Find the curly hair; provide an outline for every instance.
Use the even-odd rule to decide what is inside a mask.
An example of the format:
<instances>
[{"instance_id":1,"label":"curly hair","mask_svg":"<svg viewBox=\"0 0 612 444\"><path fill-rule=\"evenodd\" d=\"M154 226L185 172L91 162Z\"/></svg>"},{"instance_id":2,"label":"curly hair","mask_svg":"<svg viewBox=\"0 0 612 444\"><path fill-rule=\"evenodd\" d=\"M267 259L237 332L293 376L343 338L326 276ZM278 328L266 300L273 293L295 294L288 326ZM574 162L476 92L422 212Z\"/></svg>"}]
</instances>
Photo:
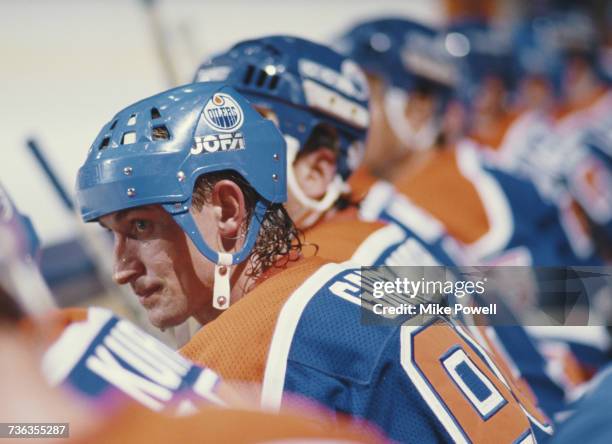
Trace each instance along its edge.
<instances>
[{"instance_id":1,"label":"curly hair","mask_svg":"<svg viewBox=\"0 0 612 444\"><path fill-rule=\"evenodd\" d=\"M261 227L250 257L251 266L248 276L258 278L262 273L274 266L282 267L289 261L297 260L299 254L291 255L292 252L301 253L303 242L303 234L295 225L282 204L278 203L271 203L260 221ZM201 175L196 182L192 198L192 207L200 211L205 203L209 203L212 198L212 191L216 183L221 180L231 180L239 186L244 196L248 223L243 226L242 236L246 234L256 203L262 198L239 173L229 170Z\"/></svg>"}]
</instances>

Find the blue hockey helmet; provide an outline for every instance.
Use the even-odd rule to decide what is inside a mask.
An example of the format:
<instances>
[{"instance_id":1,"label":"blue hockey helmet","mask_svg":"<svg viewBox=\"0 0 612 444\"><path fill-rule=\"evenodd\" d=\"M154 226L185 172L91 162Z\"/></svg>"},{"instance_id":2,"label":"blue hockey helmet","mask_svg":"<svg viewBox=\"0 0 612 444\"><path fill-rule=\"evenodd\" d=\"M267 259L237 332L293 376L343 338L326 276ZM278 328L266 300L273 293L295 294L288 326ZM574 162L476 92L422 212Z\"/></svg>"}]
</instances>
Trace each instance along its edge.
<instances>
[{"instance_id":1,"label":"blue hockey helmet","mask_svg":"<svg viewBox=\"0 0 612 444\"><path fill-rule=\"evenodd\" d=\"M368 104L369 94L365 77L355 62L322 45L296 37L284 36L269 36L262 38L240 42L226 52L217 55L202 63L195 75L195 81L223 80L245 95L253 104L273 111L278 117L278 123L282 133L298 141L298 149L302 149L317 126L326 125L332 128L340 138L340 151L337 161L338 172L344 180L359 164L369 121Z\"/></svg>"},{"instance_id":2,"label":"blue hockey helmet","mask_svg":"<svg viewBox=\"0 0 612 444\"><path fill-rule=\"evenodd\" d=\"M519 78L534 77L545 79L558 93L560 88L562 69L562 56L558 42L555 36L556 32L554 21L549 17L538 17L519 23L515 28L513 34L514 57L518 71Z\"/></svg>"},{"instance_id":3,"label":"blue hockey helmet","mask_svg":"<svg viewBox=\"0 0 612 444\"><path fill-rule=\"evenodd\" d=\"M458 80L456 61L444 50L443 35L434 29L407 19L393 18L381 18L356 25L337 40L336 49L357 61L366 72L380 78L385 83L384 98L384 107L387 120L396 136L402 144L412 149L421 150L432 147L441 129L441 118ZM425 94L433 98L436 103L436 108L426 124L416 128L405 118L405 111L411 96L417 92Z\"/></svg>"},{"instance_id":4,"label":"blue hockey helmet","mask_svg":"<svg viewBox=\"0 0 612 444\"><path fill-rule=\"evenodd\" d=\"M458 77L456 63L445 50L442 37L438 31L430 27L407 19L395 18L382 18L358 24L343 35L336 44L339 51L355 60L367 72L381 77L390 86L410 92L424 81L436 85L443 91L450 91L455 87Z\"/></svg>"},{"instance_id":5,"label":"blue hockey helmet","mask_svg":"<svg viewBox=\"0 0 612 444\"><path fill-rule=\"evenodd\" d=\"M0 183L0 286L17 300L22 309L30 313L37 313L42 312L54 306L54 301L40 273L38 266L41 251L39 238L30 219L17 209L5 188Z\"/></svg>"},{"instance_id":6,"label":"blue hockey helmet","mask_svg":"<svg viewBox=\"0 0 612 444\"><path fill-rule=\"evenodd\" d=\"M563 56L564 62L567 62L568 56L579 56L587 60L600 80L606 82L610 82L610 76L607 70L602 56L601 49L602 37L598 31L598 27L592 17L579 7L575 7L564 10L560 10L550 14L548 20L551 31L551 36Z\"/></svg>"},{"instance_id":7,"label":"blue hockey helmet","mask_svg":"<svg viewBox=\"0 0 612 444\"><path fill-rule=\"evenodd\" d=\"M453 24L446 30L445 44L446 50L460 62L461 79L457 88L458 96L468 104L474 99L477 90L485 78L492 76L499 78L510 92L515 88L518 75L512 50L512 33L508 30L496 28L479 19L472 19Z\"/></svg>"},{"instance_id":8,"label":"blue hockey helmet","mask_svg":"<svg viewBox=\"0 0 612 444\"><path fill-rule=\"evenodd\" d=\"M182 228L205 257L219 267L240 263L249 256L259 232L262 219L270 203L284 203L287 197L285 161L286 151L285 141L273 123L265 119L234 89L221 82L209 82L181 86L140 101L119 112L102 129L92 145L77 178L77 198L83 220L88 223L113 212L150 204L160 204ZM216 252L204 241L190 213L192 195L197 179L206 173L231 170L241 175L260 196L250 221L245 242L241 250L235 254ZM225 273L227 286L225 290L229 289L229 273Z\"/></svg>"}]
</instances>

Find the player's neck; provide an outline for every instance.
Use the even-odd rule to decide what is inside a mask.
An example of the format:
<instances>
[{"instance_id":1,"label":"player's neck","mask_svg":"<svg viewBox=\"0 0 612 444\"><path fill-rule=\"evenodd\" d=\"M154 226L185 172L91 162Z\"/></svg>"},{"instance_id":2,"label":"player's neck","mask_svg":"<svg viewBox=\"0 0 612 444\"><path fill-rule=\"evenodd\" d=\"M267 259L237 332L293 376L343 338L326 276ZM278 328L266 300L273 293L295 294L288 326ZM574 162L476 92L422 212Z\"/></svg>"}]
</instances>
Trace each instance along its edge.
<instances>
[{"instance_id":1,"label":"player's neck","mask_svg":"<svg viewBox=\"0 0 612 444\"><path fill-rule=\"evenodd\" d=\"M230 267L230 302L229 309L250 291L254 288L256 279L252 276L253 270L252 260L251 257L241 263ZM199 312L192 315L201 325L205 325L214 320L226 310L219 310L212 308L212 301L205 307Z\"/></svg>"},{"instance_id":2,"label":"player's neck","mask_svg":"<svg viewBox=\"0 0 612 444\"><path fill-rule=\"evenodd\" d=\"M581 82L578 82L568 93L566 102L568 110L580 110L589 106L593 103L605 92L605 88L599 82L593 81L586 79Z\"/></svg>"},{"instance_id":3,"label":"player's neck","mask_svg":"<svg viewBox=\"0 0 612 444\"><path fill-rule=\"evenodd\" d=\"M512 112L510 112L501 108L495 111L497 112L478 113L475 117L471 132L470 133L470 137L480 143L494 147L498 147L501 142L506 131L515 117Z\"/></svg>"}]
</instances>

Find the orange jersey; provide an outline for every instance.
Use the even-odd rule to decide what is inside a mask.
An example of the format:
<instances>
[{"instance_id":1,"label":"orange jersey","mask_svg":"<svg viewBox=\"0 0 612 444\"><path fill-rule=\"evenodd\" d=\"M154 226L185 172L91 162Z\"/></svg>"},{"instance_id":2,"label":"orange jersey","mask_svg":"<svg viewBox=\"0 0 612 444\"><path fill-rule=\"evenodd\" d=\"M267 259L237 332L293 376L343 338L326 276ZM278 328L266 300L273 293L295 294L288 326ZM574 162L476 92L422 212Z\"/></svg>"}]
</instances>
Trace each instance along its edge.
<instances>
[{"instance_id":1,"label":"orange jersey","mask_svg":"<svg viewBox=\"0 0 612 444\"><path fill-rule=\"evenodd\" d=\"M365 221L347 217L341 214L336 217L316 225L305 232L305 239L308 244L312 244L313 248L305 248L304 253L308 255L317 255L335 262L342 262L350 260L361 266L387 265L402 266L412 265L419 266L431 266L440 265L439 261L429 252L423 242L412 236L395 224L391 224L380 221Z\"/></svg>"},{"instance_id":2,"label":"orange jersey","mask_svg":"<svg viewBox=\"0 0 612 444\"><path fill-rule=\"evenodd\" d=\"M381 428L391 439L399 441L460 440L465 436L473 442L483 442L495 432L502 441L512 442L521 437L549 432L550 428L540 416L528 417L508 387L513 387L486 353L463 329L440 318L422 326L406 327L399 325L363 325L360 295L361 268L353 265L328 263L316 256L300 260L288 269L275 274L261 283L216 319L203 327L181 351L182 355L199 364L212 367L226 380L261 384L261 405L278 411L292 404L301 396L339 413L366 420ZM486 400L473 405L469 401L482 383L487 386ZM464 381L463 367L473 369ZM384 406L394 405L393 416ZM423 376L434 382L433 386L423 381Z\"/></svg>"},{"instance_id":3,"label":"orange jersey","mask_svg":"<svg viewBox=\"0 0 612 444\"><path fill-rule=\"evenodd\" d=\"M612 92L605 88L599 88L590 95L586 97L581 101L572 105L568 105L558 108L554 114L557 128L563 135L567 135L573 132L582 130L586 128L598 125L604 125L610 122L610 112L612 108Z\"/></svg>"},{"instance_id":4,"label":"orange jersey","mask_svg":"<svg viewBox=\"0 0 612 444\"><path fill-rule=\"evenodd\" d=\"M352 175L349 181L352 199L359 203L359 220L370 224L383 222L400 228L405 237L404 246L398 248L404 251L409 247L413 252L412 256L393 261L392 265L439 265L452 266L465 261L461 249L454 238L448 235L443 225L424 209L413 202L387 181L377 179L368 172L365 168L361 168ZM371 261L361 265L370 265L383 264L380 260ZM347 235L341 233L335 234L330 233L332 238L338 236L342 237ZM385 237L382 233L370 236ZM392 228L385 228L390 235ZM323 227L323 231L330 232L328 228ZM365 251L365 244L360 250ZM369 244L368 248L376 248ZM370 243L377 244L373 239ZM316 233L318 237L322 233Z\"/></svg>"},{"instance_id":5,"label":"orange jersey","mask_svg":"<svg viewBox=\"0 0 612 444\"><path fill-rule=\"evenodd\" d=\"M455 149L449 149L434 153L429 162L411 176L399 179L395 184L398 190L441 222L451 236L466 244L472 244L485 236L491 229L492 224L486 203L478 184L473 178L466 174L461 162L460 153Z\"/></svg>"},{"instance_id":6,"label":"orange jersey","mask_svg":"<svg viewBox=\"0 0 612 444\"><path fill-rule=\"evenodd\" d=\"M288 270L283 271L262 282L252 291L199 331L180 351L183 356L200 365L212 365L221 376L228 381L237 381L261 384L263 380L266 359L274 330L275 322L283 305L292 293L309 277L327 261L316 256L306 259L302 259Z\"/></svg>"}]
</instances>

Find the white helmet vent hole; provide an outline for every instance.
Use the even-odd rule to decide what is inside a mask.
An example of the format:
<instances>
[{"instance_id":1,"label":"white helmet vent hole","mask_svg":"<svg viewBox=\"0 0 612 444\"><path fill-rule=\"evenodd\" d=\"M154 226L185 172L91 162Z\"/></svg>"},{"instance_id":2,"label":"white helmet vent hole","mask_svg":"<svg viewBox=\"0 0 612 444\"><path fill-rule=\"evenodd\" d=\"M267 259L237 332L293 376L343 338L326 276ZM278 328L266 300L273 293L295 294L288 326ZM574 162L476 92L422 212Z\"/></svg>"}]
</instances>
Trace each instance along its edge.
<instances>
[{"instance_id":1,"label":"white helmet vent hole","mask_svg":"<svg viewBox=\"0 0 612 444\"><path fill-rule=\"evenodd\" d=\"M127 132L123 134L121 141L121 145L135 144L136 140L136 133L132 131L133 132Z\"/></svg>"}]
</instances>

